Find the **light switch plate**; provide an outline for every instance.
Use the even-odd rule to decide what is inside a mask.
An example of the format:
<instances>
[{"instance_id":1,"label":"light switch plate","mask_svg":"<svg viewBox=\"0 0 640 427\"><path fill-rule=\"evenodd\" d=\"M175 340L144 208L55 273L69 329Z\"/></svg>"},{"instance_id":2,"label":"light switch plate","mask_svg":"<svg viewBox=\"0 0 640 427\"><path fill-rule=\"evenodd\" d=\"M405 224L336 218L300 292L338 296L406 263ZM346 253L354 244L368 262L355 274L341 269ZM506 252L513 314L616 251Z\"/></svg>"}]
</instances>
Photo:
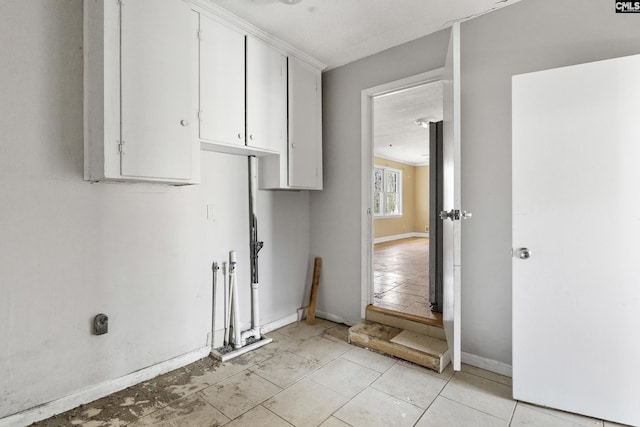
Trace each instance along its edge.
<instances>
[{"instance_id":1,"label":"light switch plate","mask_svg":"<svg viewBox=\"0 0 640 427\"><path fill-rule=\"evenodd\" d=\"M213 222L215 222L216 218L216 206L211 204L207 205L207 220Z\"/></svg>"}]
</instances>

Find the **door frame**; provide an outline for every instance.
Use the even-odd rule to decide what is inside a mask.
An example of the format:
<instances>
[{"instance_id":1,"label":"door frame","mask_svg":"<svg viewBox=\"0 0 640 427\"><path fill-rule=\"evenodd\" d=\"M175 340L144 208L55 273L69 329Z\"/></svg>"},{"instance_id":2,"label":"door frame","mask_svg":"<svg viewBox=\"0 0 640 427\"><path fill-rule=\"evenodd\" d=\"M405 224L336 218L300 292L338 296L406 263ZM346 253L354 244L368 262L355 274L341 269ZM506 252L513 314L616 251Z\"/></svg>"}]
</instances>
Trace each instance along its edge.
<instances>
[{"instance_id":1,"label":"door frame","mask_svg":"<svg viewBox=\"0 0 640 427\"><path fill-rule=\"evenodd\" d=\"M442 81L444 77L444 67L366 89L361 91L361 318L365 318L367 305L372 304L374 299L373 278L373 217L371 209L373 205L372 172L373 168L373 124L374 120L372 104L375 97L410 89L420 85Z\"/></svg>"}]
</instances>

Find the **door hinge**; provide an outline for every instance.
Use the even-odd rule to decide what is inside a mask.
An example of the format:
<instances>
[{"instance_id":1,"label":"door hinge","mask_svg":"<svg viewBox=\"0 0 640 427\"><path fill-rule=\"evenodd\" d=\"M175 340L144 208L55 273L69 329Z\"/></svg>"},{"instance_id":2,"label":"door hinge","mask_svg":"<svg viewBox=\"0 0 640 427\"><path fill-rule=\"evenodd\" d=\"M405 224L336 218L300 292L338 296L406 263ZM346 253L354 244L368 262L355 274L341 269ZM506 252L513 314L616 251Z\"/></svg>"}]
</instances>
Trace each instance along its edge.
<instances>
[{"instance_id":1,"label":"door hinge","mask_svg":"<svg viewBox=\"0 0 640 427\"><path fill-rule=\"evenodd\" d=\"M122 154L121 155L125 154L124 147L125 142L123 141L118 141L117 144L117 150L118 154Z\"/></svg>"},{"instance_id":2,"label":"door hinge","mask_svg":"<svg viewBox=\"0 0 640 427\"><path fill-rule=\"evenodd\" d=\"M197 112L197 120L201 121L199 120L201 120L202 110L201 110Z\"/></svg>"},{"instance_id":3,"label":"door hinge","mask_svg":"<svg viewBox=\"0 0 640 427\"><path fill-rule=\"evenodd\" d=\"M197 30L196 34L196 38L199 40L203 39L202 38L202 30Z\"/></svg>"}]
</instances>

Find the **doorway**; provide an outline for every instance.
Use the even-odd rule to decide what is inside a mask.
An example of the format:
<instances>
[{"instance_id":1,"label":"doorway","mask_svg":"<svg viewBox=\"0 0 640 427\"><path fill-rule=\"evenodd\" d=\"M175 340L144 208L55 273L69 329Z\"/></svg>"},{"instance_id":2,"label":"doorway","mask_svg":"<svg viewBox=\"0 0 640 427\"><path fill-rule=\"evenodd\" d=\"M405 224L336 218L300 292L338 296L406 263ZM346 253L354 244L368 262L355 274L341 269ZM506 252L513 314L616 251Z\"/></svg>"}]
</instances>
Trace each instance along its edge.
<instances>
[{"instance_id":1,"label":"doorway","mask_svg":"<svg viewBox=\"0 0 640 427\"><path fill-rule=\"evenodd\" d=\"M363 237L363 318L368 304L397 313L442 322L442 314L431 310L434 295L430 295L430 267L442 259L433 260L435 237L431 233L438 220L430 208L435 202L430 200L430 186L434 154L430 142L438 125L442 135L443 95L442 70L436 70L363 92L363 204L367 210L367 219ZM442 305L433 308L441 310Z\"/></svg>"}]
</instances>

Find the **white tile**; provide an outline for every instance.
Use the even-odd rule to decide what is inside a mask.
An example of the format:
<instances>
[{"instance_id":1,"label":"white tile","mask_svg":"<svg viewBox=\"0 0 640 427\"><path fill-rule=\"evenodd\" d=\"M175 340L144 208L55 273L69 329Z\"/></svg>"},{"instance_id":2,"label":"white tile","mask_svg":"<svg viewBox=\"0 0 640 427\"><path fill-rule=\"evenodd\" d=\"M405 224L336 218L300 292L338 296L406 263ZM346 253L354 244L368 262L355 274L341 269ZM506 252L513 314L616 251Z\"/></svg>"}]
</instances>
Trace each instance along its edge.
<instances>
[{"instance_id":1,"label":"white tile","mask_svg":"<svg viewBox=\"0 0 640 427\"><path fill-rule=\"evenodd\" d=\"M173 372L168 373L149 381L148 383L154 383L158 387L167 387L167 390L180 396L186 396L206 388L220 381L246 369L255 363L254 356L249 353L223 363L211 358L207 358Z\"/></svg>"},{"instance_id":2,"label":"white tile","mask_svg":"<svg viewBox=\"0 0 640 427\"><path fill-rule=\"evenodd\" d=\"M483 378L461 372L456 372L453 377L445 387L441 395L462 404L505 420L509 420L512 414L516 402L511 399L512 393L511 387Z\"/></svg>"},{"instance_id":3,"label":"white tile","mask_svg":"<svg viewBox=\"0 0 640 427\"><path fill-rule=\"evenodd\" d=\"M330 389L350 398L356 395L380 376L380 373L350 361L341 358L335 360L311 374L308 378Z\"/></svg>"},{"instance_id":4,"label":"white tile","mask_svg":"<svg viewBox=\"0 0 640 427\"><path fill-rule=\"evenodd\" d=\"M280 391L281 389L268 381L253 373L246 371L235 375L220 382L202 391L204 398L216 408L231 419L235 418L253 408Z\"/></svg>"},{"instance_id":5,"label":"white tile","mask_svg":"<svg viewBox=\"0 0 640 427\"><path fill-rule=\"evenodd\" d=\"M424 410L380 391L371 388L367 388L336 412L334 416L352 426L392 426L396 427L411 426L417 421Z\"/></svg>"},{"instance_id":6,"label":"white tile","mask_svg":"<svg viewBox=\"0 0 640 427\"><path fill-rule=\"evenodd\" d=\"M344 343L348 343L348 333L349 327L346 325L337 325L326 329L322 334L323 337L331 340L338 341Z\"/></svg>"},{"instance_id":7,"label":"white tile","mask_svg":"<svg viewBox=\"0 0 640 427\"><path fill-rule=\"evenodd\" d=\"M477 427L505 427L509 424L507 420L504 420L468 407L461 404L439 396L427 410L415 427L466 427L470 426Z\"/></svg>"},{"instance_id":8,"label":"white tile","mask_svg":"<svg viewBox=\"0 0 640 427\"><path fill-rule=\"evenodd\" d=\"M446 381L450 380L453 376L455 372L451 364L448 364L444 371L441 374L431 369L429 369L411 362L400 360L399 359L398 364L424 373Z\"/></svg>"},{"instance_id":9,"label":"white tile","mask_svg":"<svg viewBox=\"0 0 640 427\"><path fill-rule=\"evenodd\" d=\"M225 427L289 427L292 425L262 406L258 406L227 424L225 424Z\"/></svg>"},{"instance_id":10,"label":"white tile","mask_svg":"<svg viewBox=\"0 0 640 427\"><path fill-rule=\"evenodd\" d=\"M557 427L579 427L585 424L576 423L565 418L565 419L555 416L550 413L537 410L531 406L518 403L514 412L511 426L517 427L534 425L534 426ZM602 421L599 421L596 425L602 427Z\"/></svg>"},{"instance_id":11,"label":"white tile","mask_svg":"<svg viewBox=\"0 0 640 427\"><path fill-rule=\"evenodd\" d=\"M512 378L492 372L479 368L466 364L462 364L462 372L488 379L508 386L512 386Z\"/></svg>"},{"instance_id":12,"label":"white tile","mask_svg":"<svg viewBox=\"0 0 640 427\"><path fill-rule=\"evenodd\" d=\"M148 426L169 427L178 425L182 427L219 426L226 424L230 420L226 416L212 406L203 398L201 393L197 393L171 403L170 405L149 415L142 418L137 422L129 425L133 427L144 427Z\"/></svg>"},{"instance_id":13,"label":"white tile","mask_svg":"<svg viewBox=\"0 0 640 427\"><path fill-rule=\"evenodd\" d=\"M398 364L392 367L370 386L391 395L422 408L427 408L446 384L446 381Z\"/></svg>"},{"instance_id":14,"label":"white tile","mask_svg":"<svg viewBox=\"0 0 640 427\"><path fill-rule=\"evenodd\" d=\"M322 423L319 427L351 427L347 424L337 418L333 417L329 417L326 421Z\"/></svg>"},{"instance_id":15,"label":"white tile","mask_svg":"<svg viewBox=\"0 0 640 427\"><path fill-rule=\"evenodd\" d=\"M331 414L347 402L347 398L327 388L308 379L304 379L276 395L262 405L287 421L299 427L312 426L317 426L332 415Z\"/></svg>"},{"instance_id":16,"label":"white tile","mask_svg":"<svg viewBox=\"0 0 640 427\"><path fill-rule=\"evenodd\" d=\"M544 413L551 416L565 420L584 427L603 427L603 421L601 420L581 415L563 411L538 406L518 401L517 408L524 408Z\"/></svg>"},{"instance_id":17,"label":"white tile","mask_svg":"<svg viewBox=\"0 0 640 427\"><path fill-rule=\"evenodd\" d=\"M283 388L288 386L310 373L321 367L321 365L297 355L286 351L276 355L265 361L251 367L250 371L254 372L271 382Z\"/></svg>"},{"instance_id":18,"label":"white tile","mask_svg":"<svg viewBox=\"0 0 640 427\"><path fill-rule=\"evenodd\" d=\"M392 358L370 350L357 347L353 347L350 351L340 356L343 358L379 372L384 372L396 363L396 359Z\"/></svg>"},{"instance_id":19,"label":"white tile","mask_svg":"<svg viewBox=\"0 0 640 427\"><path fill-rule=\"evenodd\" d=\"M307 339L299 342L297 346L289 351L307 359L315 362L319 364L325 364L337 358L341 355L352 349L351 345L344 342L340 342L336 340L331 340L320 336Z\"/></svg>"},{"instance_id":20,"label":"white tile","mask_svg":"<svg viewBox=\"0 0 640 427\"><path fill-rule=\"evenodd\" d=\"M310 338L318 335L325 331L327 327L324 323L318 323L313 325L309 325L304 322L296 322L291 324L277 330L276 332L287 336L295 339L302 340Z\"/></svg>"},{"instance_id":21,"label":"white tile","mask_svg":"<svg viewBox=\"0 0 640 427\"><path fill-rule=\"evenodd\" d=\"M272 338L272 342L248 353L247 354L254 356L254 362L259 363L267 359L284 352L296 348L299 344L300 340L291 338L291 337L275 332L271 332L265 336Z\"/></svg>"}]
</instances>

